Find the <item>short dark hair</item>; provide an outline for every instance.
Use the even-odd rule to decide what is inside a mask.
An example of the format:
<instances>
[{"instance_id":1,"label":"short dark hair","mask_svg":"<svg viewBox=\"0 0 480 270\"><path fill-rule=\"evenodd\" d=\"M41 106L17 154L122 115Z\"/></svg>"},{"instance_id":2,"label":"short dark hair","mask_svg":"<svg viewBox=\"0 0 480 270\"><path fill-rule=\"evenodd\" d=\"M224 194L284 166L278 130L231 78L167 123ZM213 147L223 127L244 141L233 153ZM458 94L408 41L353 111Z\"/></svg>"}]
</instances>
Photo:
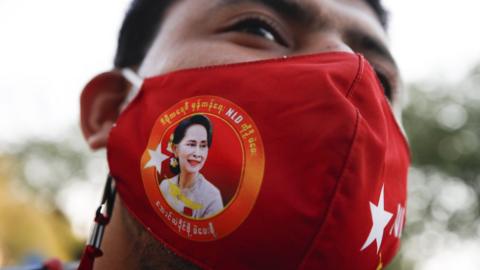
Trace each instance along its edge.
<instances>
[{"instance_id":1,"label":"short dark hair","mask_svg":"<svg viewBox=\"0 0 480 270\"><path fill-rule=\"evenodd\" d=\"M368 5L372 8L381 24L385 30L387 29L388 25L388 17L389 13L388 12L383 5L382 6L381 0L363 0L366 1Z\"/></svg>"},{"instance_id":2,"label":"short dark hair","mask_svg":"<svg viewBox=\"0 0 480 270\"><path fill-rule=\"evenodd\" d=\"M114 62L115 67L120 68L139 65L143 60L161 25L166 9L176 0L133 0L127 12L120 31L117 45L117 49ZM388 15L380 0L364 0L374 11L382 26L387 29Z\"/></svg>"},{"instance_id":3,"label":"short dark hair","mask_svg":"<svg viewBox=\"0 0 480 270\"><path fill-rule=\"evenodd\" d=\"M114 62L115 67L121 68L138 65L142 62L146 54L158 31L164 17L164 13L174 0L133 0L127 12L121 27L117 43L117 49Z\"/></svg>"},{"instance_id":4,"label":"short dark hair","mask_svg":"<svg viewBox=\"0 0 480 270\"><path fill-rule=\"evenodd\" d=\"M172 143L178 145L185 136L187 129L191 126L197 124L202 126L206 129L207 135L207 144L210 149L212 142L213 131L212 125L208 117L200 114L196 114L181 121L175 129L173 135ZM179 166L174 166L170 165L170 170L171 168L172 173L177 174L180 172Z\"/></svg>"}]
</instances>

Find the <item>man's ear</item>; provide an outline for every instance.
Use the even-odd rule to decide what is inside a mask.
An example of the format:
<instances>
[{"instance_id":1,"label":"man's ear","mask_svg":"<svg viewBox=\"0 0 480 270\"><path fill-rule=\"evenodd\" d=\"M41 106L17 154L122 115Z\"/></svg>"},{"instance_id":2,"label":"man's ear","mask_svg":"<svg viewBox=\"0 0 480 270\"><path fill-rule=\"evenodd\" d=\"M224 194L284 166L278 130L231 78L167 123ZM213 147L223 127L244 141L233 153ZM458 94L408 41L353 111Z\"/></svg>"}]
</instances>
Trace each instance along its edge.
<instances>
[{"instance_id":1,"label":"man's ear","mask_svg":"<svg viewBox=\"0 0 480 270\"><path fill-rule=\"evenodd\" d=\"M98 149L106 146L109 133L113 124L116 120L120 112L120 109L127 95L130 84L125 80L120 71L113 70L98 75L91 80L83 89L80 99L80 122L82 131L85 138L91 149Z\"/></svg>"}]
</instances>

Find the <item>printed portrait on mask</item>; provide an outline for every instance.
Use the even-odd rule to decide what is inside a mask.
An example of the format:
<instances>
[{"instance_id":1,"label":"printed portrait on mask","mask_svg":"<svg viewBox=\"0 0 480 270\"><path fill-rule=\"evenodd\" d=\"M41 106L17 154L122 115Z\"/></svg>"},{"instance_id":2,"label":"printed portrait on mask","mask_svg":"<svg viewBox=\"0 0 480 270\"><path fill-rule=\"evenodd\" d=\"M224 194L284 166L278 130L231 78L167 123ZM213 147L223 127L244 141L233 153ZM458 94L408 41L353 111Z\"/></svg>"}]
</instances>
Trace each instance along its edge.
<instances>
[{"instance_id":1,"label":"printed portrait on mask","mask_svg":"<svg viewBox=\"0 0 480 270\"><path fill-rule=\"evenodd\" d=\"M170 160L170 170L175 176L171 178L165 179L160 183L160 189L164 198L173 209L182 214L196 219L207 218L217 213L223 209L224 205L220 190L201 173L206 163L213 139L213 127L211 122L207 116L197 114L182 120L175 128L171 135L168 145L168 150L172 152L174 156Z\"/></svg>"},{"instance_id":2,"label":"printed portrait on mask","mask_svg":"<svg viewBox=\"0 0 480 270\"><path fill-rule=\"evenodd\" d=\"M150 202L161 219L179 234L189 239L201 241L209 241L221 238L239 226L249 213L257 196L263 175L263 162L264 158L263 147L259 132L249 115L236 105L227 100L211 96L189 98L180 102L158 116L152 129L148 145L142 157L141 168L145 191Z\"/></svg>"}]
</instances>

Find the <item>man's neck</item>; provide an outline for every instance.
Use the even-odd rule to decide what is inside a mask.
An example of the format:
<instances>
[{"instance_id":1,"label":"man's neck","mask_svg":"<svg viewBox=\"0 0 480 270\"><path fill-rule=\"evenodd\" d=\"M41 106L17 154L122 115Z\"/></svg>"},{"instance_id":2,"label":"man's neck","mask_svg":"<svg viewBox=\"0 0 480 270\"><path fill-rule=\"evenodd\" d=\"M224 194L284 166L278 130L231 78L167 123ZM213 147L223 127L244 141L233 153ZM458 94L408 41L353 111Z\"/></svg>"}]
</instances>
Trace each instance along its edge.
<instances>
[{"instance_id":1,"label":"man's neck","mask_svg":"<svg viewBox=\"0 0 480 270\"><path fill-rule=\"evenodd\" d=\"M126 211L122 211L123 206L120 199L117 194L116 202L110 222L106 227L102 245L103 256L99 257L95 260L94 268L95 270L112 269L126 270L127 269L138 269L137 258L138 255L132 240L129 236L131 234L122 218Z\"/></svg>"},{"instance_id":2,"label":"man's neck","mask_svg":"<svg viewBox=\"0 0 480 270\"><path fill-rule=\"evenodd\" d=\"M131 216L123 205L119 196L117 196L112 218L109 224L106 228L102 248L104 255L95 260L94 270L105 270L116 269L120 270L141 269L172 269L195 270L200 269L189 262L177 256L166 248L162 243L158 241L136 220Z\"/></svg>"}]
</instances>

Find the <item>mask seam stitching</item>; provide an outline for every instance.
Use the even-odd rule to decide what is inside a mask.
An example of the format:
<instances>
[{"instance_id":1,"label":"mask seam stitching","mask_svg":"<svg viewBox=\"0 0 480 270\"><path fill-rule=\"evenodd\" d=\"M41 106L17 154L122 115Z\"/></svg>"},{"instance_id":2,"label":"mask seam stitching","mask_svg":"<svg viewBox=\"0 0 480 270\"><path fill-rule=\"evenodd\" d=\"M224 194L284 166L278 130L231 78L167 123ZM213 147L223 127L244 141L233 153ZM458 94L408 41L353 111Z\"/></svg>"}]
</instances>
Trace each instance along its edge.
<instances>
[{"instance_id":1,"label":"mask seam stitching","mask_svg":"<svg viewBox=\"0 0 480 270\"><path fill-rule=\"evenodd\" d=\"M359 84L359 80L360 82L363 77L364 73L364 58L360 55L358 55L358 65L356 74L354 79L352 82L352 83L347 92L346 97L349 100L352 95L352 94Z\"/></svg>"},{"instance_id":2,"label":"mask seam stitching","mask_svg":"<svg viewBox=\"0 0 480 270\"><path fill-rule=\"evenodd\" d=\"M355 146L358 140L358 133L360 122L360 114L357 108L356 112L355 127L349 149L347 158L342 166L341 172L335 185L327 210L315 235L312 239L307 250L306 254L299 265L298 269L304 269L306 263L308 258L310 257L313 252L315 244L316 244L319 237L323 234L323 230L325 226L326 222L332 211L335 199L337 195L340 184L344 178L345 173L349 163L353 155L352 153Z\"/></svg>"}]
</instances>

